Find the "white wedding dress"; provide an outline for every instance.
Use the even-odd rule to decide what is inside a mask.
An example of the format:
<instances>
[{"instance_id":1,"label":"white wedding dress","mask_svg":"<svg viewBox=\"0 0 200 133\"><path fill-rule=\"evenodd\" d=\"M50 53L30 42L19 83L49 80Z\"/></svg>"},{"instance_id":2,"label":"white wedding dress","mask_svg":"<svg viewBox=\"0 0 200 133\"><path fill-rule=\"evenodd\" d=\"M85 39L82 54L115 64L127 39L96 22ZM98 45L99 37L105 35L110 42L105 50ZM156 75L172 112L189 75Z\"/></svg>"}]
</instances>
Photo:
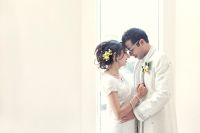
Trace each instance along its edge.
<instances>
[{"instance_id":1,"label":"white wedding dress","mask_svg":"<svg viewBox=\"0 0 200 133\"><path fill-rule=\"evenodd\" d=\"M108 95L113 91L117 91L119 96L120 105L122 105L131 99L131 96L133 96L133 92L135 92L131 89L133 88L129 82L128 83L128 79L123 76L123 77L121 80L114 77L106 73L103 73L101 77L101 81L102 89L103 94L105 94L105 98L107 102L107 112L106 123L108 123L107 126L106 133L136 133L136 120L134 119L128 121L123 123L121 123L116 119L114 114L107 100L107 95Z\"/></svg>"}]
</instances>

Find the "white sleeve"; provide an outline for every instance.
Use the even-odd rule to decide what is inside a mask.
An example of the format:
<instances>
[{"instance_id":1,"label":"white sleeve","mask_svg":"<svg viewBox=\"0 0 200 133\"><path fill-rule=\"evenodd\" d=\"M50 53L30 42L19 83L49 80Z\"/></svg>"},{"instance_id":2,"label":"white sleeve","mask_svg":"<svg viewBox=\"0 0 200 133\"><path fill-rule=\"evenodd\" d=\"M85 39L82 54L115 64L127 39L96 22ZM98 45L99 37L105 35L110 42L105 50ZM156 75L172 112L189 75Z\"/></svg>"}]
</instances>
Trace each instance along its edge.
<instances>
[{"instance_id":1,"label":"white sleeve","mask_svg":"<svg viewBox=\"0 0 200 133\"><path fill-rule=\"evenodd\" d=\"M134 109L134 113L137 119L141 121L143 121L147 119L161 110L169 100L170 86L170 79L171 79L170 75L171 71L170 64L166 56L164 55L165 56L161 56L161 57L158 61L155 67L155 90L150 97L147 98L140 104Z\"/></svg>"},{"instance_id":2,"label":"white sleeve","mask_svg":"<svg viewBox=\"0 0 200 133\"><path fill-rule=\"evenodd\" d=\"M118 84L115 80L110 78L105 78L107 79L104 78L101 83L102 83L102 91L107 95L108 95L112 92L114 91L118 91L117 84Z\"/></svg>"}]
</instances>

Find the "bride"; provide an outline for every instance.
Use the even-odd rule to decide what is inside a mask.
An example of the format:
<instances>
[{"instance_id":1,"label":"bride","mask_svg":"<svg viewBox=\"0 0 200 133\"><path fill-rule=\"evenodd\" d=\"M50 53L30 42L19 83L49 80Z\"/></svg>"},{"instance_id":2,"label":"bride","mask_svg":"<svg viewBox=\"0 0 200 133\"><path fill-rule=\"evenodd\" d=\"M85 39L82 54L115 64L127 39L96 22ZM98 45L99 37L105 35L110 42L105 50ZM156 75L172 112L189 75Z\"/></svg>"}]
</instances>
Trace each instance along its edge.
<instances>
[{"instance_id":1,"label":"bride","mask_svg":"<svg viewBox=\"0 0 200 133\"><path fill-rule=\"evenodd\" d=\"M133 97L131 94L132 89L130 84L119 71L120 68L125 65L129 56L125 50L120 42L113 40L109 40L111 41L106 41L101 43L96 47L95 52L98 63L100 68L105 70L102 75L101 78L101 90L105 95L107 99L107 112L109 115L108 120L110 124L107 130L107 133L136 133L136 122L134 118L133 110L137 105L142 98L147 94L147 90L143 84L139 84L136 88L136 91Z\"/></svg>"}]
</instances>

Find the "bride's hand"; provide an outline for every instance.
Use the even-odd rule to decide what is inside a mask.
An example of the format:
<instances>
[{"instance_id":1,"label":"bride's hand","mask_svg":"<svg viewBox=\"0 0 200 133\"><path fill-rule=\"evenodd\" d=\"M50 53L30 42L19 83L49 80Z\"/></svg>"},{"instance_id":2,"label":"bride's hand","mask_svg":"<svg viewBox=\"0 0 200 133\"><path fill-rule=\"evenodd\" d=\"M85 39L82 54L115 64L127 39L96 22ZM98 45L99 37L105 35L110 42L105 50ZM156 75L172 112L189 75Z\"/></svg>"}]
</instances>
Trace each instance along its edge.
<instances>
[{"instance_id":1,"label":"bride's hand","mask_svg":"<svg viewBox=\"0 0 200 133\"><path fill-rule=\"evenodd\" d=\"M137 88L137 94L140 99L144 97L144 95L145 97L148 91L144 84L139 84Z\"/></svg>"},{"instance_id":2,"label":"bride's hand","mask_svg":"<svg viewBox=\"0 0 200 133\"><path fill-rule=\"evenodd\" d=\"M134 111L130 111L129 113L120 120L120 123L122 123L126 122L135 118L135 116L133 112Z\"/></svg>"}]
</instances>

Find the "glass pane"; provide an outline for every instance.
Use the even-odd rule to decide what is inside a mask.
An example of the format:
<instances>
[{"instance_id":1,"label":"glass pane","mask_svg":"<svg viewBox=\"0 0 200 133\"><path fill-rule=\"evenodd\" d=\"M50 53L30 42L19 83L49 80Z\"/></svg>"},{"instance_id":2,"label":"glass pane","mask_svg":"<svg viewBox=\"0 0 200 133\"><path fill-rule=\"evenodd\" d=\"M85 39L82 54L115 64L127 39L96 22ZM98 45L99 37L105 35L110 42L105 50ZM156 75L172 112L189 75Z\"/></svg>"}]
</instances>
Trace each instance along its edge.
<instances>
[{"instance_id":1,"label":"glass pane","mask_svg":"<svg viewBox=\"0 0 200 133\"><path fill-rule=\"evenodd\" d=\"M104 41L112 39L117 39L115 40L121 41L121 37L124 32L130 28L135 27L143 29L147 34L149 38L150 44L155 46L158 47L159 41L159 0L99 0L99 6L100 12L99 10L100 30L99 29L100 33L99 32L101 42ZM106 101L107 99L99 93L100 100L99 106L100 112L99 117L100 115L99 122L99 127L100 133L106 133L105 129L107 128L105 127L110 125L107 123L106 118ZM133 65L127 65L126 68L127 66L130 70L131 68L128 67ZM133 61L135 60L131 60L129 61Z\"/></svg>"},{"instance_id":2,"label":"glass pane","mask_svg":"<svg viewBox=\"0 0 200 133\"><path fill-rule=\"evenodd\" d=\"M101 0L100 15L100 31L101 41L111 39L115 39L120 40L123 33L128 29L132 27L137 27L142 29L145 30L149 37L150 42L153 46L158 44L158 37L159 31L158 33L159 27L158 23L159 21L158 10L159 12L158 4L159 6L158 0Z\"/></svg>"}]
</instances>

